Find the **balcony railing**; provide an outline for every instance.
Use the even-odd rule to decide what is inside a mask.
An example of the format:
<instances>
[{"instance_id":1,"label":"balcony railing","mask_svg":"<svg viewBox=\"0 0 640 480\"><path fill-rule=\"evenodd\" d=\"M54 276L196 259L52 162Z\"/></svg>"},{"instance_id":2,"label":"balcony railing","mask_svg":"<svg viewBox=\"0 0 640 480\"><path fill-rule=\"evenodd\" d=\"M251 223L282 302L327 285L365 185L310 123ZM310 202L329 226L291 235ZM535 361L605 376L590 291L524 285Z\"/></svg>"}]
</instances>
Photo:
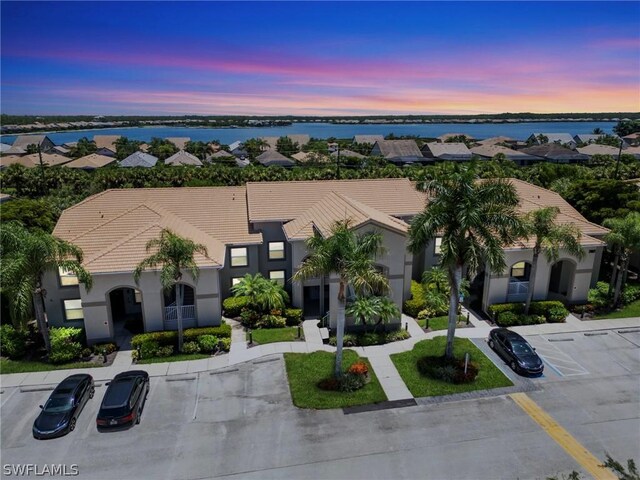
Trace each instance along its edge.
<instances>
[{"instance_id":1,"label":"balcony railing","mask_svg":"<svg viewBox=\"0 0 640 480\"><path fill-rule=\"evenodd\" d=\"M508 286L507 299L509 301L520 301L525 300L528 293L529 287L529 281L510 281Z\"/></svg>"},{"instance_id":2,"label":"balcony railing","mask_svg":"<svg viewBox=\"0 0 640 480\"><path fill-rule=\"evenodd\" d=\"M178 326L177 317L177 306L173 303L165 308L164 323L164 330L177 330ZM181 307L182 313L182 321L183 329L196 327L197 323L195 311L195 305L185 305Z\"/></svg>"}]
</instances>

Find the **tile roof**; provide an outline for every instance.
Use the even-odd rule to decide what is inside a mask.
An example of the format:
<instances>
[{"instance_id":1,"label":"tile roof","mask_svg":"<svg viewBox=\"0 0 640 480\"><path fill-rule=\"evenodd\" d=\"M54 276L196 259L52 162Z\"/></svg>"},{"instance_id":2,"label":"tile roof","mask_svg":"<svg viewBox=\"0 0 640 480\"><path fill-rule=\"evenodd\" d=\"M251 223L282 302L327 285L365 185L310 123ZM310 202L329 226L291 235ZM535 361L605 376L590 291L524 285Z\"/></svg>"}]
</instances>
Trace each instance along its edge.
<instances>
[{"instance_id":1,"label":"tile roof","mask_svg":"<svg viewBox=\"0 0 640 480\"><path fill-rule=\"evenodd\" d=\"M533 156L523 152L499 145L491 144L479 145L470 149L473 154L487 158L491 158L500 153L504 154L507 159L516 161L531 160L541 160L540 157Z\"/></svg>"},{"instance_id":2,"label":"tile roof","mask_svg":"<svg viewBox=\"0 0 640 480\"><path fill-rule=\"evenodd\" d=\"M549 144L536 145L518 150L528 154L552 160L563 161L575 160L582 161L588 160L588 156L554 143L547 143Z\"/></svg>"},{"instance_id":3,"label":"tile roof","mask_svg":"<svg viewBox=\"0 0 640 480\"><path fill-rule=\"evenodd\" d=\"M287 223L283 227L285 234L289 240L304 240L314 235L314 229L326 238L331 235L331 230L336 221L349 219L353 228L372 222L403 234L407 234L409 226L406 222L379 211L341 194L332 191L295 219Z\"/></svg>"},{"instance_id":4,"label":"tile roof","mask_svg":"<svg viewBox=\"0 0 640 480\"><path fill-rule=\"evenodd\" d=\"M266 166L294 166L295 162L278 152L274 149L271 149L264 152L257 157L256 158L257 161Z\"/></svg>"},{"instance_id":5,"label":"tile roof","mask_svg":"<svg viewBox=\"0 0 640 480\"><path fill-rule=\"evenodd\" d=\"M444 160L466 160L471 159L472 153L464 143L446 143L432 142L424 145L422 150L426 153L430 153L433 157Z\"/></svg>"},{"instance_id":6,"label":"tile roof","mask_svg":"<svg viewBox=\"0 0 640 480\"><path fill-rule=\"evenodd\" d=\"M590 156L597 155L608 155L617 157L619 150L620 149L609 145L589 144L583 147L578 147L576 150L581 154Z\"/></svg>"},{"instance_id":7,"label":"tile roof","mask_svg":"<svg viewBox=\"0 0 640 480\"><path fill-rule=\"evenodd\" d=\"M113 157L102 155L95 153L93 153L74 160L66 164L65 163L65 167L72 168L91 169L100 168L110 164L117 160Z\"/></svg>"},{"instance_id":8,"label":"tile roof","mask_svg":"<svg viewBox=\"0 0 640 480\"><path fill-rule=\"evenodd\" d=\"M574 138L568 133L540 133L536 132L536 133L531 134L537 138L538 136L542 135L548 138L548 143L560 142L562 144L569 143L575 143Z\"/></svg>"},{"instance_id":9,"label":"tile roof","mask_svg":"<svg viewBox=\"0 0 640 480\"><path fill-rule=\"evenodd\" d=\"M132 154L124 159L119 163L120 167L141 167L150 168L154 166L158 162L158 158L149 154L139 151Z\"/></svg>"},{"instance_id":10,"label":"tile roof","mask_svg":"<svg viewBox=\"0 0 640 480\"><path fill-rule=\"evenodd\" d=\"M512 142L515 140L511 138L504 136L498 136L496 137L492 137L482 140L478 141L477 143L481 145L493 145L499 143L508 142Z\"/></svg>"},{"instance_id":11,"label":"tile roof","mask_svg":"<svg viewBox=\"0 0 640 480\"><path fill-rule=\"evenodd\" d=\"M234 157L234 155L227 151L223 150L220 150L210 155L209 156L208 158L225 158Z\"/></svg>"},{"instance_id":12,"label":"tile roof","mask_svg":"<svg viewBox=\"0 0 640 480\"><path fill-rule=\"evenodd\" d=\"M98 149L105 148L115 152L116 148L114 143L122 136L118 135L94 135L93 139Z\"/></svg>"},{"instance_id":13,"label":"tile roof","mask_svg":"<svg viewBox=\"0 0 640 480\"><path fill-rule=\"evenodd\" d=\"M372 145L380 141L384 141L384 136L382 135L354 135L353 140L354 143L363 144L368 144Z\"/></svg>"},{"instance_id":14,"label":"tile roof","mask_svg":"<svg viewBox=\"0 0 640 480\"><path fill-rule=\"evenodd\" d=\"M224 263L225 245L241 245L261 243L263 235L249 232L246 203L246 187L218 187L184 188L125 189L109 190L93 196L64 211L53 232L60 238L71 241L83 249L86 267L94 273L102 272L130 271L146 256L145 245L150 238L156 238L162 228L169 228L177 233L208 247L208 259L200 256L196 259L200 266L218 266ZM216 212L208 214L202 212Z\"/></svg>"},{"instance_id":15,"label":"tile roof","mask_svg":"<svg viewBox=\"0 0 640 480\"><path fill-rule=\"evenodd\" d=\"M640 147L627 147L629 148L623 150L621 154L633 155L636 159L640 159Z\"/></svg>"},{"instance_id":16,"label":"tile roof","mask_svg":"<svg viewBox=\"0 0 640 480\"><path fill-rule=\"evenodd\" d=\"M21 148L26 150L26 147L33 144L40 145L49 138L45 135L18 135L11 146Z\"/></svg>"},{"instance_id":17,"label":"tile roof","mask_svg":"<svg viewBox=\"0 0 640 480\"><path fill-rule=\"evenodd\" d=\"M38 152L33 154L25 155L7 155L0 157L0 165L4 168L11 164L17 163L29 168L35 167L40 165L40 160ZM62 165L71 161L72 159L63 155L48 153L41 153L43 162L47 166L55 166Z\"/></svg>"},{"instance_id":18,"label":"tile roof","mask_svg":"<svg viewBox=\"0 0 640 480\"><path fill-rule=\"evenodd\" d=\"M339 153L341 157L349 157L362 159L366 158L365 156L357 152L345 149L340 149ZM330 153L330 155L337 158L338 152L339 151L335 151Z\"/></svg>"},{"instance_id":19,"label":"tile roof","mask_svg":"<svg viewBox=\"0 0 640 480\"><path fill-rule=\"evenodd\" d=\"M424 196L417 192L409 180L405 178L397 179L335 180L328 181L250 182L246 184L249 218L249 222L272 221L289 221L295 219L331 192L347 196L353 200L367 205L386 214L398 217L406 217L414 215L421 211L424 206Z\"/></svg>"},{"instance_id":20,"label":"tile roof","mask_svg":"<svg viewBox=\"0 0 640 480\"><path fill-rule=\"evenodd\" d=\"M195 156L181 149L180 151L164 160L165 165L187 165L202 166L202 162Z\"/></svg>"},{"instance_id":21,"label":"tile roof","mask_svg":"<svg viewBox=\"0 0 640 480\"><path fill-rule=\"evenodd\" d=\"M422 153L418 147L416 141L411 139L407 140L389 140L377 141L374 145L374 151L379 151L382 156L388 159L407 157L407 158L422 157Z\"/></svg>"},{"instance_id":22,"label":"tile roof","mask_svg":"<svg viewBox=\"0 0 640 480\"><path fill-rule=\"evenodd\" d=\"M460 136L464 137L468 140L473 140L475 139L471 136L467 134L459 133L448 133L442 135L438 137L436 137L439 141L443 143L447 140L454 137L460 137Z\"/></svg>"},{"instance_id":23,"label":"tile roof","mask_svg":"<svg viewBox=\"0 0 640 480\"><path fill-rule=\"evenodd\" d=\"M4 153L12 148L12 145L7 144L3 143L0 143L0 153Z\"/></svg>"},{"instance_id":24,"label":"tile roof","mask_svg":"<svg viewBox=\"0 0 640 480\"><path fill-rule=\"evenodd\" d=\"M179 150L183 150L185 148L185 144L190 141L191 141L191 137L168 137L164 139L167 140L174 144Z\"/></svg>"}]
</instances>

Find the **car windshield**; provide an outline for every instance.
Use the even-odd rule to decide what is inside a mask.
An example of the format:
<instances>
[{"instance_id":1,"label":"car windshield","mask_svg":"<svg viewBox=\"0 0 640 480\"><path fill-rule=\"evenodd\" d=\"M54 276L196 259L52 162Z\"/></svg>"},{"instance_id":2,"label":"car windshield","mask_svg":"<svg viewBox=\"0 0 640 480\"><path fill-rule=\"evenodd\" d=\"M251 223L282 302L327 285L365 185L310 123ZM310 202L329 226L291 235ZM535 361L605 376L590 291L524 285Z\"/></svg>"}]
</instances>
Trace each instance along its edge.
<instances>
[{"instance_id":1,"label":"car windshield","mask_svg":"<svg viewBox=\"0 0 640 480\"><path fill-rule=\"evenodd\" d=\"M47 402L44 407L44 411L48 413L59 413L69 411L72 407L72 397L68 396L51 396Z\"/></svg>"},{"instance_id":2,"label":"car windshield","mask_svg":"<svg viewBox=\"0 0 640 480\"><path fill-rule=\"evenodd\" d=\"M513 351L515 354L528 355L532 354L534 353L530 346L527 343L523 342L512 342Z\"/></svg>"}]
</instances>

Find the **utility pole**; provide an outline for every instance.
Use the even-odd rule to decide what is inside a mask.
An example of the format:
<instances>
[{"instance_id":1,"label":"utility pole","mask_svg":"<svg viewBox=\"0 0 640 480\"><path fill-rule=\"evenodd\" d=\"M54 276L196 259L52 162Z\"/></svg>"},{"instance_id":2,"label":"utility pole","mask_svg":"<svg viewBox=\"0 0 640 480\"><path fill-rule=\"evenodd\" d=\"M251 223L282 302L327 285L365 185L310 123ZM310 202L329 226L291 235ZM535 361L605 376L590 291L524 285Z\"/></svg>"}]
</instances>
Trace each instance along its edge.
<instances>
[{"instance_id":1,"label":"utility pole","mask_svg":"<svg viewBox=\"0 0 640 480\"><path fill-rule=\"evenodd\" d=\"M624 142L622 138L620 138L620 143L618 156L616 164L615 175L614 177L617 181L618 179L618 174L621 157L621 154L623 146L623 142Z\"/></svg>"}]
</instances>

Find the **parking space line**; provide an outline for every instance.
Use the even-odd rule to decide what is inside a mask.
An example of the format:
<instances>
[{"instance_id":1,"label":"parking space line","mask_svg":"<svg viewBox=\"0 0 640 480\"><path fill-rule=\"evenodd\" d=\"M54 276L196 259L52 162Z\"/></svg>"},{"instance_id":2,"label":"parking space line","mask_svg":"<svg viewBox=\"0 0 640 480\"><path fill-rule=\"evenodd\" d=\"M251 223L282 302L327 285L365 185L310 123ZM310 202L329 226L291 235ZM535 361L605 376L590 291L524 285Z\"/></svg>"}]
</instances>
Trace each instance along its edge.
<instances>
[{"instance_id":1,"label":"parking space line","mask_svg":"<svg viewBox=\"0 0 640 480\"><path fill-rule=\"evenodd\" d=\"M0 406L4 406L8 401L19 389L16 387L14 387L12 392L5 396L3 390L3 395L2 402L0 405Z\"/></svg>"},{"instance_id":2,"label":"parking space line","mask_svg":"<svg viewBox=\"0 0 640 480\"><path fill-rule=\"evenodd\" d=\"M540 357L554 372L563 377L568 376L587 375L589 371L567 354L561 351L559 347L550 343L552 340L540 335L540 341L545 341L545 343L535 342L531 342Z\"/></svg>"},{"instance_id":3,"label":"parking space line","mask_svg":"<svg viewBox=\"0 0 640 480\"><path fill-rule=\"evenodd\" d=\"M513 393L508 396L557 443L573 458L597 480L616 480L616 476L612 472L601 466L602 462L598 459L580 443L566 430L561 426L545 411L527 395L524 393Z\"/></svg>"}]
</instances>

